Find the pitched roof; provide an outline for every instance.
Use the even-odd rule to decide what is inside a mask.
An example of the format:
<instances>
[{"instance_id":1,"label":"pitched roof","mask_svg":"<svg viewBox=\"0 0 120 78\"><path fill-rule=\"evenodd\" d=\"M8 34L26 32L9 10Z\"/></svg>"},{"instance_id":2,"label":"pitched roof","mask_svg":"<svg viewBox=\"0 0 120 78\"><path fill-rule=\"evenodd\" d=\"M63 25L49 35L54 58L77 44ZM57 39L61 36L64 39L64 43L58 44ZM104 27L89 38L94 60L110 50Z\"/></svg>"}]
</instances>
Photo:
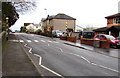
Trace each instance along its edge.
<instances>
[{"instance_id":1,"label":"pitched roof","mask_svg":"<svg viewBox=\"0 0 120 78\"><path fill-rule=\"evenodd\" d=\"M49 16L46 18L51 20L52 19L67 19L72 20L76 20L76 19L72 17L62 13L59 13L59 14L51 16Z\"/></svg>"},{"instance_id":2,"label":"pitched roof","mask_svg":"<svg viewBox=\"0 0 120 78\"><path fill-rule=\"evenodd\" d=\"M24 26L28 26L29 25L34 23L24 23Z\"/></svg>"},{"instance_id":3,"label":"pitched roof","mask_svg":"<svg viewBox=\"0 0 120 78\"><path fill-rule=\"evenodd\" d=\"M93 31L99 32L103 32L108 30L110 27L101 27L103 28L94 29Z\"/></svg>"},{"instance_id":4,"label":"pitched roof","mask_svg":"<svg viewBox=\"0 0 120 78\"><path fill-rule=\"evenodd\" d=\"M96 29L95 29L92 31L99 32L104 32L109 31L115 29L117 30L115 31L120 31L120 26L112 26L110 27L104 27Z\"/></svg>"},{"instance_id":5,"label":"pitched roof","mask_svg":"<svg viewBox=\"0 0 120 78\"><path fill-rule=\"evenodd\" d=\"M120 31L120 26L111 26L113 27L109 28L110 30L115 29L116 31Z\"/></svg>"},{"instance_id":6,"label":"pitched roof","mask_svg":"<svg viewBox=\"0 0 120 78\"><path fill-rule=\"evenodd\" d=\"M120 17L120 13L116 13L118 14L111 15L104 18L110 19L108 18L113 18Z\"/></svg>"}]
</instances>

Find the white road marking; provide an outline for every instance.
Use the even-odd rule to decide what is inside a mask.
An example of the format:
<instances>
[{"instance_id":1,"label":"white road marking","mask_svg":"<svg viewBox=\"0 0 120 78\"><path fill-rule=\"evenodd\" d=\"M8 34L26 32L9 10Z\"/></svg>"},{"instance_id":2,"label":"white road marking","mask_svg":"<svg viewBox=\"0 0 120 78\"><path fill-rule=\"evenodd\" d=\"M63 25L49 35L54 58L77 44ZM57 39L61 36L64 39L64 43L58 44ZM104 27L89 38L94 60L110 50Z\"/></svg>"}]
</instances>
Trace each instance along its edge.
<instances>
[{"instance_id":1,"label":"white road marking","mask_svg":"<svg viewBox=\"0 0 120 78\"><path fill-rule=\"evenodd\" d=\"M19 42L19 40L10 40L8 41L15 42Z\"/></svg>"},{"instance_id":2,"label":"white road marking","mask_svg":"<svg viewBox=\"0 0 120 78\"><path fill-rule=\"evenodd\" d=\"M62 77L62 75L61 75L50 69L43 65L42 64L42 57L40 55L36 54L33 54L39 57L39 65L45 69L58 76ZM63 78L64 78L65 77L63 77Z\"/></svg>"},{"instance_id":3,"label":"white road marking","mask_svg":"<svg viewBox=\"0 0 120 78\"><path fill-rule=\"evenodd\" d=\"M27 44L23 45L28 48L31 48L27 46Z\"/></svg>"},{"instance_id":4,"label":"white road marking","mask_svg":"<svg viewBox=\"0 0 120 78\"><path fill-rule=\"evenodd\" d=\"M46 41L42 40L40 41L44 42Z\"/></svg>"},{"instance_id":5,"label":"white road marking","mask_svg":"<svg viewBox=\"0 0 120 78\"><path fill-rule=\"evenodd\" d=\"M31 40L27 40L27 42L33 42Z\"/></svg>"},{"instance_id":6,"label":"white road marking","mask_svg":"<svg viewBox=\"0 0 120 78\"><path fill-rule=\"evenodd\" d=\"M89 63L91 63L89 60L82 56L80 57Z\"/></svg>"},{"instance_id":7,"label":"white road marking","mask_svg":"<svg viewBox=\"0 0 120 78\"><path fill-rule=\"evenodd\" d=\"M94 63L90 61L86 58L77 54L69 53L68 54L74 55L80 57L84 60L93 65L98 66L102 68L104 68L115 72L120 73L120 71L118 71L114 69L101 65Z\"/></svg>"},{"instance_id":8,"label":"white road marking","mask_svg":"<svg viewBox=\"0 0 120 78\"><path fill-rule=\"evenodd\" d=\"M23 40L19 40L19 42L25 42Z\"/></svg>"},{"instance_id":9,"label":"white road marking","mask_svg":"<svg viewBox=\"0 0 120 78\"><path fill-rule=\"evenodd\" d=\"M65 78L63 76L54 71L43 65L42 64L42 57L40 55L36 54L33 54L38 57L39 57L39 65L45 69L56 75L62 77L60 78ZM31 49L29 51L32 55L32 48L28 47L26 43L24 46Z\"/></svg>"},{"instance_id":10,"label":"white road marking","mask_svg":"<svg viewBox=\"0 0 120 78\"><path fill-rule=\"evenodd\" d=\"M58 43L60 42L54 41L52 42L57 43Z\"/></svg>"},{"instance_id":11,"label":"white road marking","mask_svg":"<svg viewBox=\"0 0 120 78\"><path fill-rule=\"evenodd\" d=\"M59 48L62 53L64 51L60 48Z\"/></svg>"},{"instance_id":12,"label":"white road marking","mask_svg":"<svg viewBox=\"0 0 120 78\"><path fill-rule=\"evenodd\" d=\"M49 40L48 40L48 42L53 42Z\"/></svg>"},{"instance_id":13,"label":"white road marking","mask_svg":"<svg viewBox=\"0 0 120 78\"><path fill-rule=\"evenodd\" d=\"M38 40L34 40L36 42L40 42Z\"/></svg>"},{"instance_id":14,"label":"white road marking","mask_svg":"<svg viewBox=\"0 0 120 78\"><path fill-rule=\"evenodd\" d=\"M36 54L33 54L38 57L39 57L39 65L41 65L42 61L42 57L40 55Z\"/></svg>"},{"instance_id":15,"label":"white road marking","mask_svg":"<svg viewBox=\"0 0 120 78\"><path fill-rule=\"evenodd\" d=\"M33 54L32 53L32 51L31 53L32 49L33 48L30 48L29 53Z\"/></svg>"},{"instance_id":16,"label":"white road marking","mask_svg":"<svg viewBox=\"0 0 120 78\"><path fill-rule=\"evenodd\" d=\"M34 54L35 56L40 57L38 54Z\"/></svg>"},{"instance_id":17,"label":"white road marking","mask_svg":"<svg viewBox=\"0 0 120 78\"><path fill-rule=\"evenodd\" d=\"M102 65L98 65L98 66L103 68L108 69L115 72L120 73L120 72L114 69L107 67L106 67Z\"/></svg>"},{"instance_id":18,"label":"white road marking","mask_svg":"<svg viewBox=\"0 0 120 78\"><path fill-rule=\"evenodd\" d=\"M49 43L48 46L50 46Z\"/></svg>"},{"instance_id":19,"label":"white road marking","mask_svg":"<svg viewBox=\"0 0 120 78\"><path fill-rule=\"evenodd\" d=\"M63 76L59 74L48 68L42 65L40 66L47 70L55 74L56 75L61 77L64 78Z\"/></svg>"}]
</instances>

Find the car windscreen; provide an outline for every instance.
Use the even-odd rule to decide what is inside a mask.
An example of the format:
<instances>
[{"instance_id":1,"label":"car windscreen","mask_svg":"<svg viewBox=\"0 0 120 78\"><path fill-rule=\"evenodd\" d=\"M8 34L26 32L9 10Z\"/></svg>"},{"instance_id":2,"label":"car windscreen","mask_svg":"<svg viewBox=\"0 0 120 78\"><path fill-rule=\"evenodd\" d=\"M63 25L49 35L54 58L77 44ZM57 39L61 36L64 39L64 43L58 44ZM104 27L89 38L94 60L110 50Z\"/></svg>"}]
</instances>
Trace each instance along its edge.
<instances>
[{"instance_id":1,"label":"car windscreen","mask_svg":"<svg viewBox=\"0 0 120 78\"><path fill-rule=\"evenodd\" d=\"M108 35L104 35L108 38L111 39L115 39L115 37Z\"/></svg>"},{"instance_id":2,"label":"car windscreen","mask_svg":"<svg viewBox=\"0 0 120 78\"><path fill-rule=\"evenodd\" d=\"M58 33L62 33L62 31L55 31Z\"/></svg>"}]
</instances>

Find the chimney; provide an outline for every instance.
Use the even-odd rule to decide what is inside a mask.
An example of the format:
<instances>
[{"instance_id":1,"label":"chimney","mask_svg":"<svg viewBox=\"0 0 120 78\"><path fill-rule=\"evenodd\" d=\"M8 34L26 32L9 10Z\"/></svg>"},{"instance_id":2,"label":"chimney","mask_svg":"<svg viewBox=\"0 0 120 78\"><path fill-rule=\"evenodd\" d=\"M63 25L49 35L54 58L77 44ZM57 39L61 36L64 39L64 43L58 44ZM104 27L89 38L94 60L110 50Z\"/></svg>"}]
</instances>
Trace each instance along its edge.
<instances>
[{"instance_id":1,"label":"chimney","mask_svg":"<svg viewBox=\"0 0 120 78\"><path fill-rule=\"evenodd\" d=\"M120 0L118 3L118 13L120 13Z\"/></svg>"}]
</instances>

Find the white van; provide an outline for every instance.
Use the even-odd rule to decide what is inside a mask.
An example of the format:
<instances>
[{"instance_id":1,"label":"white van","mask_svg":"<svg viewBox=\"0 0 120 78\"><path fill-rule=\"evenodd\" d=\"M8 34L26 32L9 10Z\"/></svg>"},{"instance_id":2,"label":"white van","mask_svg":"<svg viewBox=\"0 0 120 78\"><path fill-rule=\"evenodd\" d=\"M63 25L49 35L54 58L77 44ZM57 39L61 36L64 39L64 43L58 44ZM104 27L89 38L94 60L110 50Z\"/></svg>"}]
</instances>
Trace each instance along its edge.
<instances>
[{"instance_id":1,"label":"white van","mask_svg":"<svg viewBox=\"0 0 120 78\"><path fill-rule=\"evenodd\" d=\"M58 37L63 36L63 32L59 30L53 30L52 32L53 36Z\"/></svg>"}]
</instances>

